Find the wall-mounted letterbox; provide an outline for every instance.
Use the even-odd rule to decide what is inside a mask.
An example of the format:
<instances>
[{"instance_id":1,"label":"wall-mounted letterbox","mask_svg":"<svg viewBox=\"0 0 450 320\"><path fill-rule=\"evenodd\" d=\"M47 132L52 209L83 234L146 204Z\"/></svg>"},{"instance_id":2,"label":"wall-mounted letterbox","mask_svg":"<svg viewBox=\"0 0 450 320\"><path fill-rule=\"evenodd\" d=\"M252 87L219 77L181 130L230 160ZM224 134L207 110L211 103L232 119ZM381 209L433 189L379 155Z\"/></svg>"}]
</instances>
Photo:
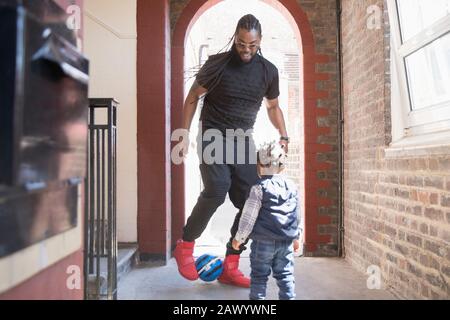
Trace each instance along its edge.
<instances>
[{"instance_id":1,"label":"wall-mounted letterbox","mask_svg":"<svg viewBox=\"0 0 450 320\"><path fill-rule=\"evenodd\" d=\"M0 237L0 256L39 240L53 235L76 225L76 205L77 193L73 191L86 175L86 153L88 98L88 61L77 49L73 30L68 29L65 23L67 18L65 12L51 0L34 1L12 1L0 0L0 38L2 42L0 53L0 234L9 234L11 238ZM53 194L59 194L62 198L53 202L61 207L57 215L63 212L70 216L66 219L49 219L48 226L43 226L41 234L30 237L30 228L38 222L38 207L47 206L47 212L50 205L49 198ZM65 226L55 226L57 220L64 221Z\"/></svg>"}]
</instances>

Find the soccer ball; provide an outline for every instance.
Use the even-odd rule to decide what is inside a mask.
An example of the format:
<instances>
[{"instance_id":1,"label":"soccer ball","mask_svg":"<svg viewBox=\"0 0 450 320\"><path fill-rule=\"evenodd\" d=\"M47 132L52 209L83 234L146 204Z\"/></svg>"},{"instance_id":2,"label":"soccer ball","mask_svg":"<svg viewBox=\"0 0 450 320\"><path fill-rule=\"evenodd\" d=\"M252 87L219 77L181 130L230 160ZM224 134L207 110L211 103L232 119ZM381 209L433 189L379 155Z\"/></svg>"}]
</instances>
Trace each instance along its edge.
<instances>
[{"instance_id":1,"label":"soccer ball","mask_svg":"<svg viewBox=\"0 0 450 320\"><path fill-rule=\"evenodd\" d=\"M215 280L222 274L223 270L223 264L222 260L218 257L210 254L204 254L196 259L195 263L196 269L199 275L199 278L206 282L210 282Z\"/></svg>"}]
</instances>

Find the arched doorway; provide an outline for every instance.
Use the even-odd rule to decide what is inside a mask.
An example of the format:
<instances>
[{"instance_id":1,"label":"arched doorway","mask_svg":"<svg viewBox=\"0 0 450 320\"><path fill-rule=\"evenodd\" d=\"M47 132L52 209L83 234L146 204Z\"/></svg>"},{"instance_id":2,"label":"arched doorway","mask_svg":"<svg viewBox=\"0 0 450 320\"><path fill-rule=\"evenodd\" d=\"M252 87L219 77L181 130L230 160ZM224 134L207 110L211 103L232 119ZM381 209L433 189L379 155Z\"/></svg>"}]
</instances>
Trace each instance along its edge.
<instances>
[{"instance_id":1,"label":"arched doorway","mask_svg":"<svg viewBox=\"0 0 450 320\"><path fill-rule=\"evenodd\" d=\"M319 180L317 176L317 171L329 169L327 164L321 163L317 160L317 153L330 151L331 145L317 145L319 135L327 133L330 128L319 128L316 123L319 112L316 107L317 101L321 96L316 90L316 81L320 79L321 75L317 73L315 67L316 63L327 62L328 56L316 55L312 30L306 14L299 6L295 0L263 0L268 4L279 10L288 21L297 35L299 51L303 53L300 63L303 80L302 84L303 90L304 111L303 115L304 121L304 177L303 181L305 192L303 202L305 215L304 252L308 255L316 250L319 243L329 241L329 236L320 235L317 230L319 224L325 224L330 222L330 217L318 217L319 206L331 205L329 199L317 197L318 189L328 187L328 182ZM189 2L179 17L174 30L172 40L172 56L171 85L172 91L171 120L172 128L177 128L181 122L181 111L183 106L184 70L184 52L186 37L195 22L205 11L220 2L220 0L207 1L203 0L194 0ZM172 175L171 180L172 200L171 204L172 214L172 244L180 237L185 218L184 190L185 186L184 166L172 165Z\"/></svg>"},{"instance_id":2,"label":"arched doorway","mask_svg":"<svg viewBox=\"0 0 450 320\"><path fill-rule=\"evenodd\" d=\"M262 55L278 67L280 94L278 98L283 111L287 130L291 139L287 167L284 174L297 184L302 204L304 199L303 157L304 144L302 132L303 121L302 80L303 74L298 66L301 59L298 44L298 40L287 19L277 10L270 5L258 0L249 0L244 2L239 0L223 0L202 14L192 26L190 31L186 36L184 61L185 75L184 97L186 97L191 86L195 79L195 74L208 57L224 50L224 46L229 42L234 32L234 28L239 18L250 13L256 16L262 24ZM196 243L196 254L200 255L206 252L221 255L230 236L229 230L237 211L227 196L224 204L220 206L211 219L206 229ZM184 163L185 167L185 219L189 216L203 187L200 174L198 156L194 145L198 134L199 115L202 107L202 102L200 101L190 129L192 147ZM279 134L271 123L264 102L258 113L253 136L257 147L264 142L278 140ZM304 216L303 209L300 216Z\"/></svg>"}]
</instances>

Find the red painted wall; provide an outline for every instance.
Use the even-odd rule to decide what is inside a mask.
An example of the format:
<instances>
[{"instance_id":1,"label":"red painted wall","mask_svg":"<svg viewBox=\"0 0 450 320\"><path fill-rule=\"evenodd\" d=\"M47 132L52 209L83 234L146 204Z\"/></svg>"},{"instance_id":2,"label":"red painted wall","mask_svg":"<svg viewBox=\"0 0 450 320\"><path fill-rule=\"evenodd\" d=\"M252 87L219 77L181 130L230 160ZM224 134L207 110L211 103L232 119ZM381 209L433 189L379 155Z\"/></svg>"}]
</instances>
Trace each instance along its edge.
<instances>
[{"instance_id":1,"label":"red painted wall","mask_svg":"<svg viewBox=\"0 0 450 320\"><path fill-rule=\"evenodd\" d=\"M30 279L10 290L0 295L0 300L79 300L83 299L83 280L81 280L81 288L71 290L67 288L67 280L70 275L66 273L68 267L72 265L80 266L81 274L82 277L83 255L83 251L79 250L62 260L39 273Z\"/></svg>"},{"instance_id":2,"label":"red painted wall","mask_svg":"<svg viewBox=\"0 0 450 320\"><path fill-rule=\"evenodd\" d=\"M169 9L168 1L159 1L137 0L137 31L138 35L137 46L137 130L138 152L138 234L139 250L142 258L155 255L167 261L170 253L170 203L171 199L170 182L170 84L168 80L170 76L170 42Z\"/></svg>"}]
</instances>

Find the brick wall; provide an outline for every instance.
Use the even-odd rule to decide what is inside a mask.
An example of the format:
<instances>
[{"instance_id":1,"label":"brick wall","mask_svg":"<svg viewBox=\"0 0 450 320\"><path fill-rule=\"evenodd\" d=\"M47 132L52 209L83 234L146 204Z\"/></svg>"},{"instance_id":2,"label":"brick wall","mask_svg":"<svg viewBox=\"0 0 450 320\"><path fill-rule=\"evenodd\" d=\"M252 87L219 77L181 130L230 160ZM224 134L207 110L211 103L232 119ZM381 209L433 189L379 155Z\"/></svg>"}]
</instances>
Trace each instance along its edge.
<instances>
[{"instance_id":1,"label":"brick wall","mask_svg":"<svg viewBox=\"0 0 450 320\"><path fill-rule=\"evenodd\" d=\"M384 0L344 0L342 17L343 31L343 41L344 131L344 199L345 241L346 259L364 273L369 265L380 266L384 285L404 298L449 298L450 258L450 151L444 156L397 157L386 158L385 151L390 141L390 126L389 27L371 30L366 27L367 8L374 4L385 10ZM384 13L385 24L389 21Z\"/></svg>"},{"instance_id":2,"label":"brick wall","mask_svg":"<svg viewBox=\"0 0 450 320\"><path fill-rule=\"evenodd\" d=\"M137 0L137 31L138 35L137 46L137 127L138 161L138 233L139 251L143 260L154 259L169 260L171 247L170 231L171 221L170 213L171 209L170 135L169 131L170 115L170 55L168 16L168 1L157 1Z\"/></svg>"},{"instance_id":3,"label":"brick wall","mask_svg":"<svg viewBox=\"0 0 450 320\"><path fill-rule=\"evenodd\" d=\"M300 70L299 55L295 53L285 53L284 67L288 80L288 97L287 114L285 114L285 120L288 119L286 124L288 133L291 138L289 145L289 155L288 160L284 174L297 184L300 195L302 196L304 192L304 184L302 183L304 180L303 165L304 159L303 152L304 154L303 141L304 141L303 110L304 106L301 97L303 89L299 82L301 78ZM303 197L301 197L299 202L303 203L304 201Z\"/></svg>"},{"instance_id":4,"label":"brick wall","mask_svg":"<svg viewBox=\"0 0 450 320\"><path fill-rule=\"evenodd\" d=\"M313 230L315 242L311 246L306 248L306 254L316 256L337 256L337 219L338 211L337 207L338 199L337 166L338 157L337 152L337 111L338 101L337 82L338 78L337 53L336 2L328 0L293 0L282 2L299 5L306 14L313 32L316 66L309 66L305 72L311 73L310 78L315 79L303 89L318 99L312 106L315 110L306 110L310 114L317 114L315 126L306 130L319 131L317 141L309 141L311 150L318 152L311 166L315 169L314 183L306 187L314 192L314 210L307 210L305 220L310 218L314 221ZM182 12L190 2L199 0L170 0L170 19L172 34L176 24ZM277 1L265 0L269 4L276 4ZM305 108L311 107L310 101L305 104ZM305 52L312 48L303 48ZM234 29L234 24L230 29Z\"/></svg>"},{"instance_id":5,"label":"brick wall","mask_svg":"<svg viewBox=\"0 0 450 320\"><path fill-rule=\"evenodd\" d=\"M318 235L329 237L328 243L319 244L317 250L312 256L336 256L338 252L338 183L337 179L338 161L338 143L337 114L339 98L338 93L337 37L337 25L336 2L328 0L297 0L298 5L306 12L313 34L316 53L327 57L326 61L315 64L315 72L322 75L323 79L317 79L315 86L316 91L322 93L317 102L318 114L316 121L317 126L322 132L314 143L329 146L329 151L325 152L318 150L315 161L326 166L314 170L319 183L324 187L319 187L315 196L319 199L326 199L327 205L319 205L316 212L310 212L306 209L305 215L311 214L317 215L319 222L316 227ZM319 220L324 218L328 219L323 223ZM306 190L311 186L305 185ZM305 86L304 91L309 89ZM308 108L307 103L304 108Z\"/></svg>"}]
</instances>

